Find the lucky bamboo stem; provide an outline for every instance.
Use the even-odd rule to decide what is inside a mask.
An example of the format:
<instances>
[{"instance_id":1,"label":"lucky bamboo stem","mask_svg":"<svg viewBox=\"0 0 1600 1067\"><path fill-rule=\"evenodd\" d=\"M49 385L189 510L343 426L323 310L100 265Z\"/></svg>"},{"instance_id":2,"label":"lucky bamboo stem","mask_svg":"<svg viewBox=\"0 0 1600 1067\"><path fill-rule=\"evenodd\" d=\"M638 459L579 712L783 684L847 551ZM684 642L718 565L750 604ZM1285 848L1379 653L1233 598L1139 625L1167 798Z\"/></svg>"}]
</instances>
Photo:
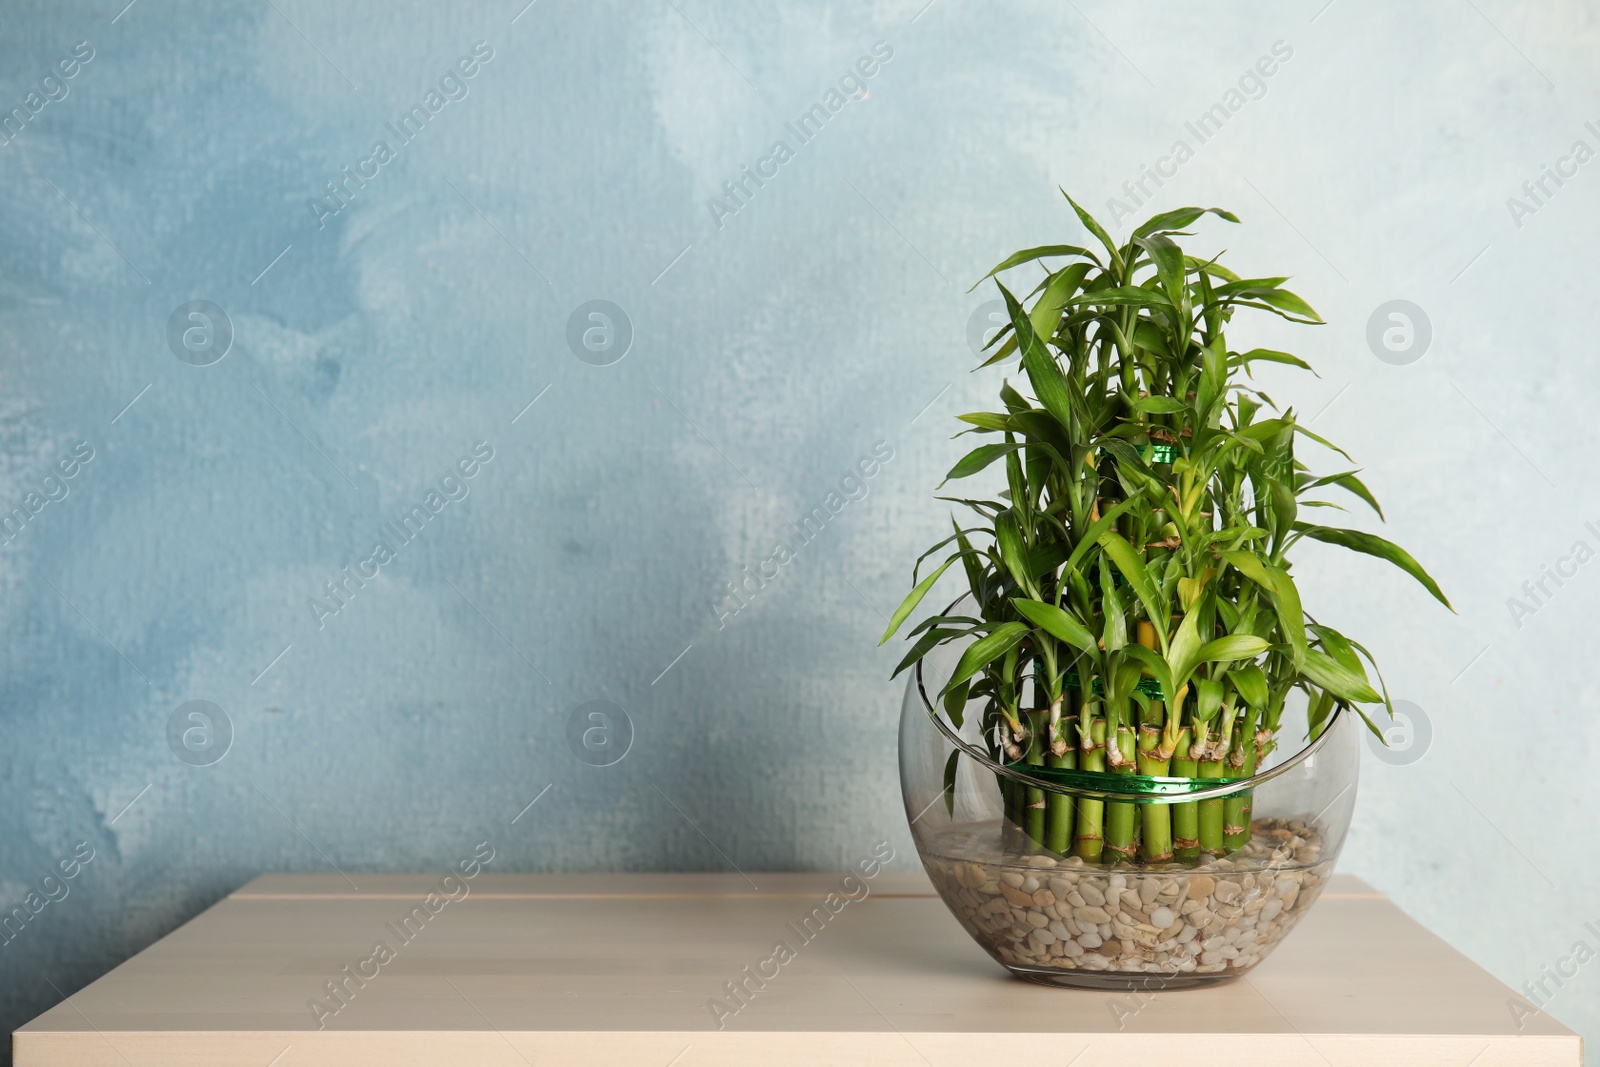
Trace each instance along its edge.
<instances>
[{"instance_id":1,"label":"lucky bamboo stem","mask_svg":"<svg viewBox=\"0 0 1600 1067\"><path fill-rule=\"evenodd\" d=\"M1172 823L1171 805L1148 803L1139 806L1142 830L1140 854L1145 861L1151 863L1165 862L1173 858ZM1161 731L1153 725L1143 725L1140 730L1138 742L1138 770L1141 775L1168 776L1170 769L1170 758L1162 759L1160 749Z\"/></svg>"},{"instance_id":2,"label":"lucky bamboo stem","mask_svg":"<svg viewBox=\"0 0 1600 1067\"><path fill-rule=\"evenodd\" d=\"M1001 847L1008 853L1029 851L1023 824L1025 819L1026 787L1007 776L999 779L1003 808L1003 815L1001 829ZM999 728L1002 733L1001 762L1010 763L1020 758L1023 752L1016 749L1013 731L1008 717L1003 717Z\"/></svg>"},{"instance_id":3,"label":"lucky bamboo stem","mask_svg":"<svg viewBox=\"0 0 1600 1067\"><path fill-rule=\"evenodd\" d=\"M1112 860L1131 860L1136 854L1137 805L1126 801L1113 801L1106 804L1105 849L1114 855L1105 858ZM1108 739L1108 744L1115 743L1121 758L1113 769L1114 774L1131 775L1136 772L1136 741L1134 732L1129 726L1118 724L1114 740Z\"/></svg>"},{"instance_id":4,"label":"lucky bamboo stem","mask_svg":"<svg viewBox=\"0 0 1600 1067\"><path fill-rule=\"evenodd\" d=\"M1046 816L1045 847L1056 854L1064 854L1071 848L1074 805L1072 796L1056 790L1046 790ZM1058 693L1050 703L1047 743L1046 766L1053 768L1076 768L1076 747L1067 742L1067 730L1061 720L1063 706L1071 707L1071 693Z\"/></svg>"},{"instance_id":5,"label":"lucky bamboo stem","mask_svg":"<svg viewBox=\"0 0 1600 1067\"><path fill-rule=\"evenodd\" d=\"M1223 809L1224 821L1224 845L1228 852L1232 852L1248 844L1251 833L1252 793L1247 790L1224 799ZM1254 739L1247 733L1238 738L1227 760L1229 777L1247 777L1255 773L1256 756Z\"/></svg>"},{"instance_id":6,"label":"lucky bamboo stem","mask_svg":"<svg viewBox=\"0 0 1600 1067\"><path fill-rule=\"evenodd\" d=\"M1162 749L1165 702L1151 699L1140 711L1137 744L1137 767L1139 775L1166 776L1169 772L1172 749ZM1147 863L1164 862L1172 858L1171 808L1164 804L1147 803L1138 806L1141 829L1140 854ZM1136 628L1136 639L1145 649L1154 650L1158 640L1153 625L1147 620L1140 620Z\"/></svg>"},{"instance_id":7,"label":"lucky bamboo stem","mask_svg":"<svg viewBox=\"0 0 1600 1067\"><path fill-rule=\"evenodd\" d=\"M1045 795L1046 806L1044 844L1047 849L1058 854L1066 854L1071 847L1074 818L1074 799L1069 795L1048 790ZM1046 766L1058 768L1074 768L1076 763L1076 754L1070 747L1064 755L1050 754L1046 756Z\"/></svg>"},{"instance_id":8,"label":"lucky bamboo stem","mask_svg":"<svg viewBox=\"0 0 1600 1067\"><path fill-rule=\"evenodd\" d=\"M1025 791L1025 805L1022 824L1029 840L1040 845L1044 845L1046 812L1045 791L1036 786L1026 786ZM1046 728L1048 717L1048 711L1027 711L1029 735L1024 760L1030 766L1043 766L1047 752Z\"/></svg>"},{"instance_id":9,"label":"lucky bamboo stem","mask_svg":"<svg viewBox=\"0 0 1600 1067\"><path fill-rule=\"evenodd\" d=\"M1181 862L1194 862L1200 856L1197 803L1191 801L1171 805L1174 857ZM1177 746L1171 764L1172 776L1193 778L1198 776L1198 761L1192 757L1191 750L1193 739L1192 729L1186 726L1179 730Z\"/></svg>"},{"instance_id":10,"label":"lucky bamboo stem","mask_svg":"<svg viewBox=\"0 0 1600 1067\"><path fill-rule=\"evenodd\" d=\"M1223 799L1209 799L1197 802L1198 814L1198 838L1200 851L1208 855L1221 856L1225 854ZM1204 759L1198 765L1196 776L1204 780L1224 777L1224 762L1220 759Z\"/></svg>"},{"instance_id":11,"label":"lucky bamboo stem","mask_svg":"<svg viewBox=\"0 0 1600 1067\"><path fill-rule=\"evenodd\" d=\"M1074 850L1076 855L1088 862L1097 862L1102 858L1104 801L1086 798L1078 798ZM1106 726L1104 719L1096 718L1092 721L1088 738L1080 742L1078 757L1080 769L1104 773L1106 766L1105 748Z\"/></svg>"},{"instance_id":12,"label":"lucky bamboo stem","mask_svg":"<svg viewBox=\"0 0 1600 1067\"><path fill-rule=\"evenodd\" d=\"M1002 821L1002 849L1010 854L1030 851L1023 823L1026 800L1026 787L1010 778L1003 778L1000 783L1006 812Z\"/></svg>"}]
</instances>

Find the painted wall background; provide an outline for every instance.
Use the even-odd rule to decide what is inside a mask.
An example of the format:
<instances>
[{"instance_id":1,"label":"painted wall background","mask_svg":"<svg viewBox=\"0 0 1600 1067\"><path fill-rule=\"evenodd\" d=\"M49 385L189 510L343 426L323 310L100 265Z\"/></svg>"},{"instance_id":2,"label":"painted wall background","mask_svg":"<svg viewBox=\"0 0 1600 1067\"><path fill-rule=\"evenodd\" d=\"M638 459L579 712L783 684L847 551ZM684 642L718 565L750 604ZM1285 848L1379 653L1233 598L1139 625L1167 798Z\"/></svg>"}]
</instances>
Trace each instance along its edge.
<instances>
[{"instance_id":1,"label":"painted wall background","mask_svg":"<svg viewBox=\"0 0 1600 1067\"><path fill-rule=\"evenodd\" d=\"M397 870L446 866L492 840L498 869L834 868L890 839L909 862L894 766L895 651L873 646L919 552L946 522L931 490L958 453L952 415L989 404L999 377L969 374L968 319L991 294L965 288L1012 248L1082 236L1055 188L1064 184L1105 218L1193 203L1230 206L1247 224L1203 231L1242 271L1289 274L1329 321L1319 330L1236 327L1235 340L1298 346L1321 370L1284 397L1354 451L1388 510L1390 534L1423 557L1460 609L1450 617L1395 572L1309 545L1301 582L1323 616L1378 649L1417 729L1402 766L1369 759L1344 864L1514 987L1544 979L1547 1010L1600 1038L1600 968L1550 983L1600 916L1597 817L1587 773L1600 756L1592 645L1598 568L1593 237L1600 222L1600 16L1585 4L1309 2L1211 9L1039 4L657 4L24 2L0 10L0 107L13 110L0 165L0 506L28 513L0 550L4 756L0 764L0 897L9 910L76 849L93 850L67 888L0 949L1 1023L13 1028L264 870ZM334 613L325 590L416 504L429 522ZM1382 361L1368 341L1369 318L1395 298L1420 307L1432 337ZM827 527L740 606L727 592L819 505ZM575 356L568 319L592 299L614 303L608 351L605 320L580 320ZM828 120L805 144L786 127L820 102ZM778 173L714 209L745 166ZM409 142L387 127L419 103L428 122ZM173 313L195 299L222 309L206 324ZM440 486L474 446L493 459ZM348 169L370 177L311 208ZM827 92L877 50L873 74ZM1187 126L1222 105L1204 141ZM846 479L877 448L873 477Z\"/></svg>"}]
</instances>

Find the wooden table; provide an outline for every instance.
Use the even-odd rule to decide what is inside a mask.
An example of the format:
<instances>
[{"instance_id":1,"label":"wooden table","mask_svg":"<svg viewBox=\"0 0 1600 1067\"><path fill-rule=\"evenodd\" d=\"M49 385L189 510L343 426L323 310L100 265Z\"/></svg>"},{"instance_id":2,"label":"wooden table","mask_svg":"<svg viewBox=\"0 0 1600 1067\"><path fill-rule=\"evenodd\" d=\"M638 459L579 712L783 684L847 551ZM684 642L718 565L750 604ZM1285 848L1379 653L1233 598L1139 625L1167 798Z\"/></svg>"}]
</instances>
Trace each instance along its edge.
<instances>
[{"instance_id":1,"label":"wooden table","mask_svg":"<svg viewBox=\"0 0 1600 1067\"><path fill-rule=\"evenodd\" d=\"M881 873L823 923L800 924L841 887L840 875L795 874L525 875L483 873L439 896L439 875L332 875L269 875L257 879L16 1033L17 1067L227 1067L581 1064L585 1067L813 1064L1094 1067L1116 1063L1272 1065L1519 1067L1581 1064L1581 1039L1543 1014L1526 1020L1520 1034L1508 1005L1514 994L1355 878L1339 875L1288 942L1248 977L1219 987L1141 995L1055 990L1012 979L961 932L921 874ZM761 971L774 975L741 1006L724 983L761 984ZM779 940L793 948L792 958L770 963ZM327 993L333 981L343 981L342 1001Z\"/></svg>"}]
</instances>

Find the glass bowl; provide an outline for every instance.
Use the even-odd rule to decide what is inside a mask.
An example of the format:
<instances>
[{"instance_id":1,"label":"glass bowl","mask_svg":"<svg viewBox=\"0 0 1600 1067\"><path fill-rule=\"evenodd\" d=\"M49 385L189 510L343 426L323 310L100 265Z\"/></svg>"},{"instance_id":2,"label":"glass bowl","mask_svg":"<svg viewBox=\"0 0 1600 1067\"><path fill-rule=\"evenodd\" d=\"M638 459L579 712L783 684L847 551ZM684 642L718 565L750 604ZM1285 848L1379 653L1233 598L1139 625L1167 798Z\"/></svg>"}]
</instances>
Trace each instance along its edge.
<instances>
[{"instance_id":1,"label":"glass bowl","mask_svg":"<svg viewBox=\"0 0 1600 1067\"><path fill-rule=\"evenodd\" d=\"M902 791L912 835L932 883L957 920L989 954L1019 977L1046 984L1095 989L1178 988L1228 980L1253 968L1285 938L1316 901L1332 872L1354 813L1362 724L1355 713L1337 709L1310 741L1304 700L1284 708L1277 746L1254 775L1204 787L1197 780L1054 770L993 760L981 732L982 700L971 700L959 726L930 700L959 659L960 645L939 646L910 672L901 714L899 746ZM1033 790L1051 810L1084 811L1083 805L1186 805L1225 807L1241 825L1230 827L1227 853L1178 862L1094 861L1040 844L1008 817L1004 788Z\"/></svg>"}]
</instances>

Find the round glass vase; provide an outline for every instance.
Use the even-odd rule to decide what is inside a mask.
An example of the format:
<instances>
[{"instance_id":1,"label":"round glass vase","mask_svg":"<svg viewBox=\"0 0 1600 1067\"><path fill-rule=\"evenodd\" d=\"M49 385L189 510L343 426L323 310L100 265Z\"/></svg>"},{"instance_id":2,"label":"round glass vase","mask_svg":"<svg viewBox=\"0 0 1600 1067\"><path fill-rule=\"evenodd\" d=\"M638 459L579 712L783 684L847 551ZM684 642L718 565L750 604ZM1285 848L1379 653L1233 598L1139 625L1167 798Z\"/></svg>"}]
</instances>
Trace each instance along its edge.
<instances>
[{"instance_id":1,"label":"round glass vase","mask_svg":"<svg viewBox=\"0 0 1600 1067\"><path fill-rule=\"evenodd\" d=\"M1093 989L1178 988L1229 980L1256 966L1284 939L1315 902L1330 877L1354 811L1362 722L1350 711L1336 710L1310 741L1305 703L1285 707L1276 746L1255 774L1205 786L1202 780L1059 770L993 759L981 729L983 700L970 701L958 724L935 698L959 657L961 645L938 647L911 671L902 707L899 744L902 792L913 838L935 889L963 927L996 960L1019 977L1046 984ZM1231 849L1185 861L1146 862L1118 858L1107 848L1098 860L1083 858L1070 829L1063 840L1061 825L1086 815L1097 823L1120 805L1131 805L1136 828L1152 805L1219 818L1219 809L1240 823L1228 837ZM1007 817L1007 792L1057 823L1049 827L1036 815L1030 830Z\"/></svg>"}]
</instances>

